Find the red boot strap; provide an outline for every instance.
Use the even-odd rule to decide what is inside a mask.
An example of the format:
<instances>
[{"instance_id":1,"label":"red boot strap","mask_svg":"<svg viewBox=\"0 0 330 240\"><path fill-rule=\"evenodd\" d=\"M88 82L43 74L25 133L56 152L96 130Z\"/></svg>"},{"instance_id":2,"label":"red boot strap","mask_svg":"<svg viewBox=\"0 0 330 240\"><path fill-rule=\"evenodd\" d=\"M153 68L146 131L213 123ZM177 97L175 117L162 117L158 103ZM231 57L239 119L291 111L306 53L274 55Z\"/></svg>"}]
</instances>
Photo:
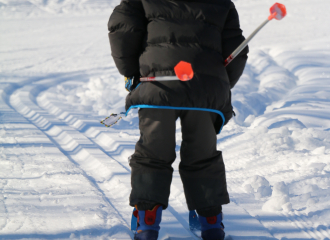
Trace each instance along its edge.
<instances>
[{"instance_id":1,"label":"red boot strap","mask_svg":"<svg viewBox=\"0 0 330 240\"><path fill-rule=\"evenodd\" d=\"M161 205L157 205L151 210L146 210L145 213L145 223L148 225L153 225L155 223L157 211L158 209Z\"/></svg>"},{"instance_id":2,"label":"red boot strap","mask_svg":"<svg viewBox=\"0 0 330 240\"><path fill-rule=\"evenodd\" d=\"M206 219L209 224L215 224L217 221L217 216L212 216L214 217L207 217Z\"/></svg>"}]
</instances>

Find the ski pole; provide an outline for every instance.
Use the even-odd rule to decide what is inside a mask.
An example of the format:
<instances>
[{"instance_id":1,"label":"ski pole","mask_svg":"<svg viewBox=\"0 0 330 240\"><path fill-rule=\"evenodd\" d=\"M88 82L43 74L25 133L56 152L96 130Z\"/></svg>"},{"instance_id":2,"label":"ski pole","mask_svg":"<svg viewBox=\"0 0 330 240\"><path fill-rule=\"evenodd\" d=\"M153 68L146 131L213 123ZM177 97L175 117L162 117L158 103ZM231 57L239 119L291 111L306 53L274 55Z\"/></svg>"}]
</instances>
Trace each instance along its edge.
<instances>
[{"instance_id":1,"label":"ski pole","mask_svg":"<svg viewBox=\"0 0 330 240\"><path fill-rule=\"evenodd\" d=\"M273 19L281 20L282 19L286 16L286 10L285 5L279 3L275 3L270 9L270 11L271 15L251 34L244 42L242 42L240 46L225 60L224 65L225 67L242 51L248 44L257 33L269 22Z\"/></svg>"},{"instance_id":2,"label":"ski pole","mask_svg":"<svg viewBox=\"0 0 330 240\"><path fill-rule=\"evenodd\" d=\"M192 67L190 63L184 61L180 61L174 68L174 69L176 76L164 76L148 77L144 77L140 78L140 82L161 81L172 81L174 80L187 81L191 80L193 78L194 74Z\"/></svg>"}]
</instances>

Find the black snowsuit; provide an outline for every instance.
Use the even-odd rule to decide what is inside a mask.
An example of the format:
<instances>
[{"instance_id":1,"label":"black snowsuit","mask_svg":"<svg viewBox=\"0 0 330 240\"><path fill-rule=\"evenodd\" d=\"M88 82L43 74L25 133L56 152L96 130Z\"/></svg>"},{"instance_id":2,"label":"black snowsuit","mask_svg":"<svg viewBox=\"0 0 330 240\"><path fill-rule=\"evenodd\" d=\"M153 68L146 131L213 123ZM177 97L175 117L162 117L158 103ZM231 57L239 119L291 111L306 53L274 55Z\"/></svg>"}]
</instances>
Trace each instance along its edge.
<instances>
[{"instance_id":1,"label":"black snowsuit","mask_svg":"<svg viewBox=\"0 0 330 240\"><path fill-rule=\"evenodd\" d=\"M181 153L181 162L186 158L185 163L180 164L180 173L184 186L189 210L220 206L229 202L225 179L224 166L220 152L215 150L216 146L216 135L232 116L231 94L230 89L236 84L244 69L247 58L248 48L244 49L226 69L222 63L236 48L244 39L239 24L238 14L233 3L229 0L122 0L121 4L114 9L108 24L110 44L113 58L120 73L126 77L153 76L174 76L174 66L182 60L191 63L195 74L192 80L185 82L177 81L141 83L126 97L126 110L133 108L141 108L139 114L140 122L141 138L136 146L136 151L131 157L132 177L132 191L129 202L132 206L140 202L160 203L167 207L168 203L169 189L173 170L170 165L175 160L175 152L160 154L164 145L173 147L173 133L173 126L165 126L164 122L171 121L181 118L183 135L188 135L192 131L192 127L186 127L182 124L191 125L188 120L193 118L195 123L201 123L193 127L204 129L205 137L212 139L212 149L204 143L192 140L201 137L197 135L187 137L183 136L183 144L195 143L185 148L186 153ZM197 154L195 159L190 160L191 154L185 154L194 149L198 143L200 149L209 149L209 154ZM147 139L151 133L163 140L163 144L154 144ZM209 125L213 128L214 132L210 134ZM208 126L204 128L202 118ZM158 114L164 116L159 119ZM185 133L183 129L190 129Z\"/></svg>"}]
</instances>

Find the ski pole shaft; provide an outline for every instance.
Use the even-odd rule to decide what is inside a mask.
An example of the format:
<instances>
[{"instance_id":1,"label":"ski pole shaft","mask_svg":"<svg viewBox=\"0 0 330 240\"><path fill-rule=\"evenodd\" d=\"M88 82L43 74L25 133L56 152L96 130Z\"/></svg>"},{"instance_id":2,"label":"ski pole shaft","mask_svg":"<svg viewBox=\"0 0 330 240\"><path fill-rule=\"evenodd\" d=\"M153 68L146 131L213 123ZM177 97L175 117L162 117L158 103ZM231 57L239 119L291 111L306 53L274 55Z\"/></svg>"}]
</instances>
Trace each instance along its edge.
<instances>
[{"instance_id":1,"label":"ski pole shaft","mask_svg":"<svg viewBox=\"0 0 330 240\"><path fill-rule=\"evenodd\" d=\"M181 80L176 76L158 76L156 77L144 77L140 78L140 81L143 82L160 81L168 81Z\"/></svg>"},{"instance_id":2,"label":"ski pole shaft","mask_svg":"<svg viewBox=\"0 0 330 240\"><path fill-rule=\"evenodd\" d=\"M256 34L271 20L267 19L243 42L237 47L235 51L225 60L224 65L226 68L230 62L238 56L240 52L244 49Z\"/></svg>"}]
</instances>

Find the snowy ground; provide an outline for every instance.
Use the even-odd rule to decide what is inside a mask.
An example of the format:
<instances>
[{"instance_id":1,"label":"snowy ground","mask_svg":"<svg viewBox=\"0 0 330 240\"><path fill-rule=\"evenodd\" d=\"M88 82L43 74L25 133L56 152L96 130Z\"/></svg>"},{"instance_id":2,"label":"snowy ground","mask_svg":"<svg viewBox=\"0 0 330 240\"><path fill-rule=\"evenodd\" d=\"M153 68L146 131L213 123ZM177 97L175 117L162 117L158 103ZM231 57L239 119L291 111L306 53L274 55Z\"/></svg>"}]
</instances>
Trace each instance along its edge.
<instances>
[{"instance_id":1,"label":"snowy ground","mask_svg":"<svg viewBox=\"0 0 330 240\"><path fill-rule=\"evenodd\" d=\"M127 159L133 153L135 143L139 136L136 110L113 128L105 128L98 122L109 114L122 111L126 94L122 78L118 73L111 58L107 35L107 20L113 8L120 1L84 0L0 0L0 222L0 239L131 239L133 235L129 229L131 209L128 205L130 170ZM230 239L330 239L330 29L328 12L330 0L284 0L289 14L283 21L271 23L251 42L249 60L243 76L233 91L233 104L237 115L223 130L218 139L218 148L223 151L227 171L228 185L232 203L224 207L226 232ZM169 208L164 213L160 239L197 239L188 230L188 213L177 169L179 158L176 162ZM269 0L255 0L251 1L235 0L236 5L241 17L241 25L246 36L268 16L268 8L274 3ZM180 123L177 127L177 152L181 142Z\"/></svg>"}]
</instances>

